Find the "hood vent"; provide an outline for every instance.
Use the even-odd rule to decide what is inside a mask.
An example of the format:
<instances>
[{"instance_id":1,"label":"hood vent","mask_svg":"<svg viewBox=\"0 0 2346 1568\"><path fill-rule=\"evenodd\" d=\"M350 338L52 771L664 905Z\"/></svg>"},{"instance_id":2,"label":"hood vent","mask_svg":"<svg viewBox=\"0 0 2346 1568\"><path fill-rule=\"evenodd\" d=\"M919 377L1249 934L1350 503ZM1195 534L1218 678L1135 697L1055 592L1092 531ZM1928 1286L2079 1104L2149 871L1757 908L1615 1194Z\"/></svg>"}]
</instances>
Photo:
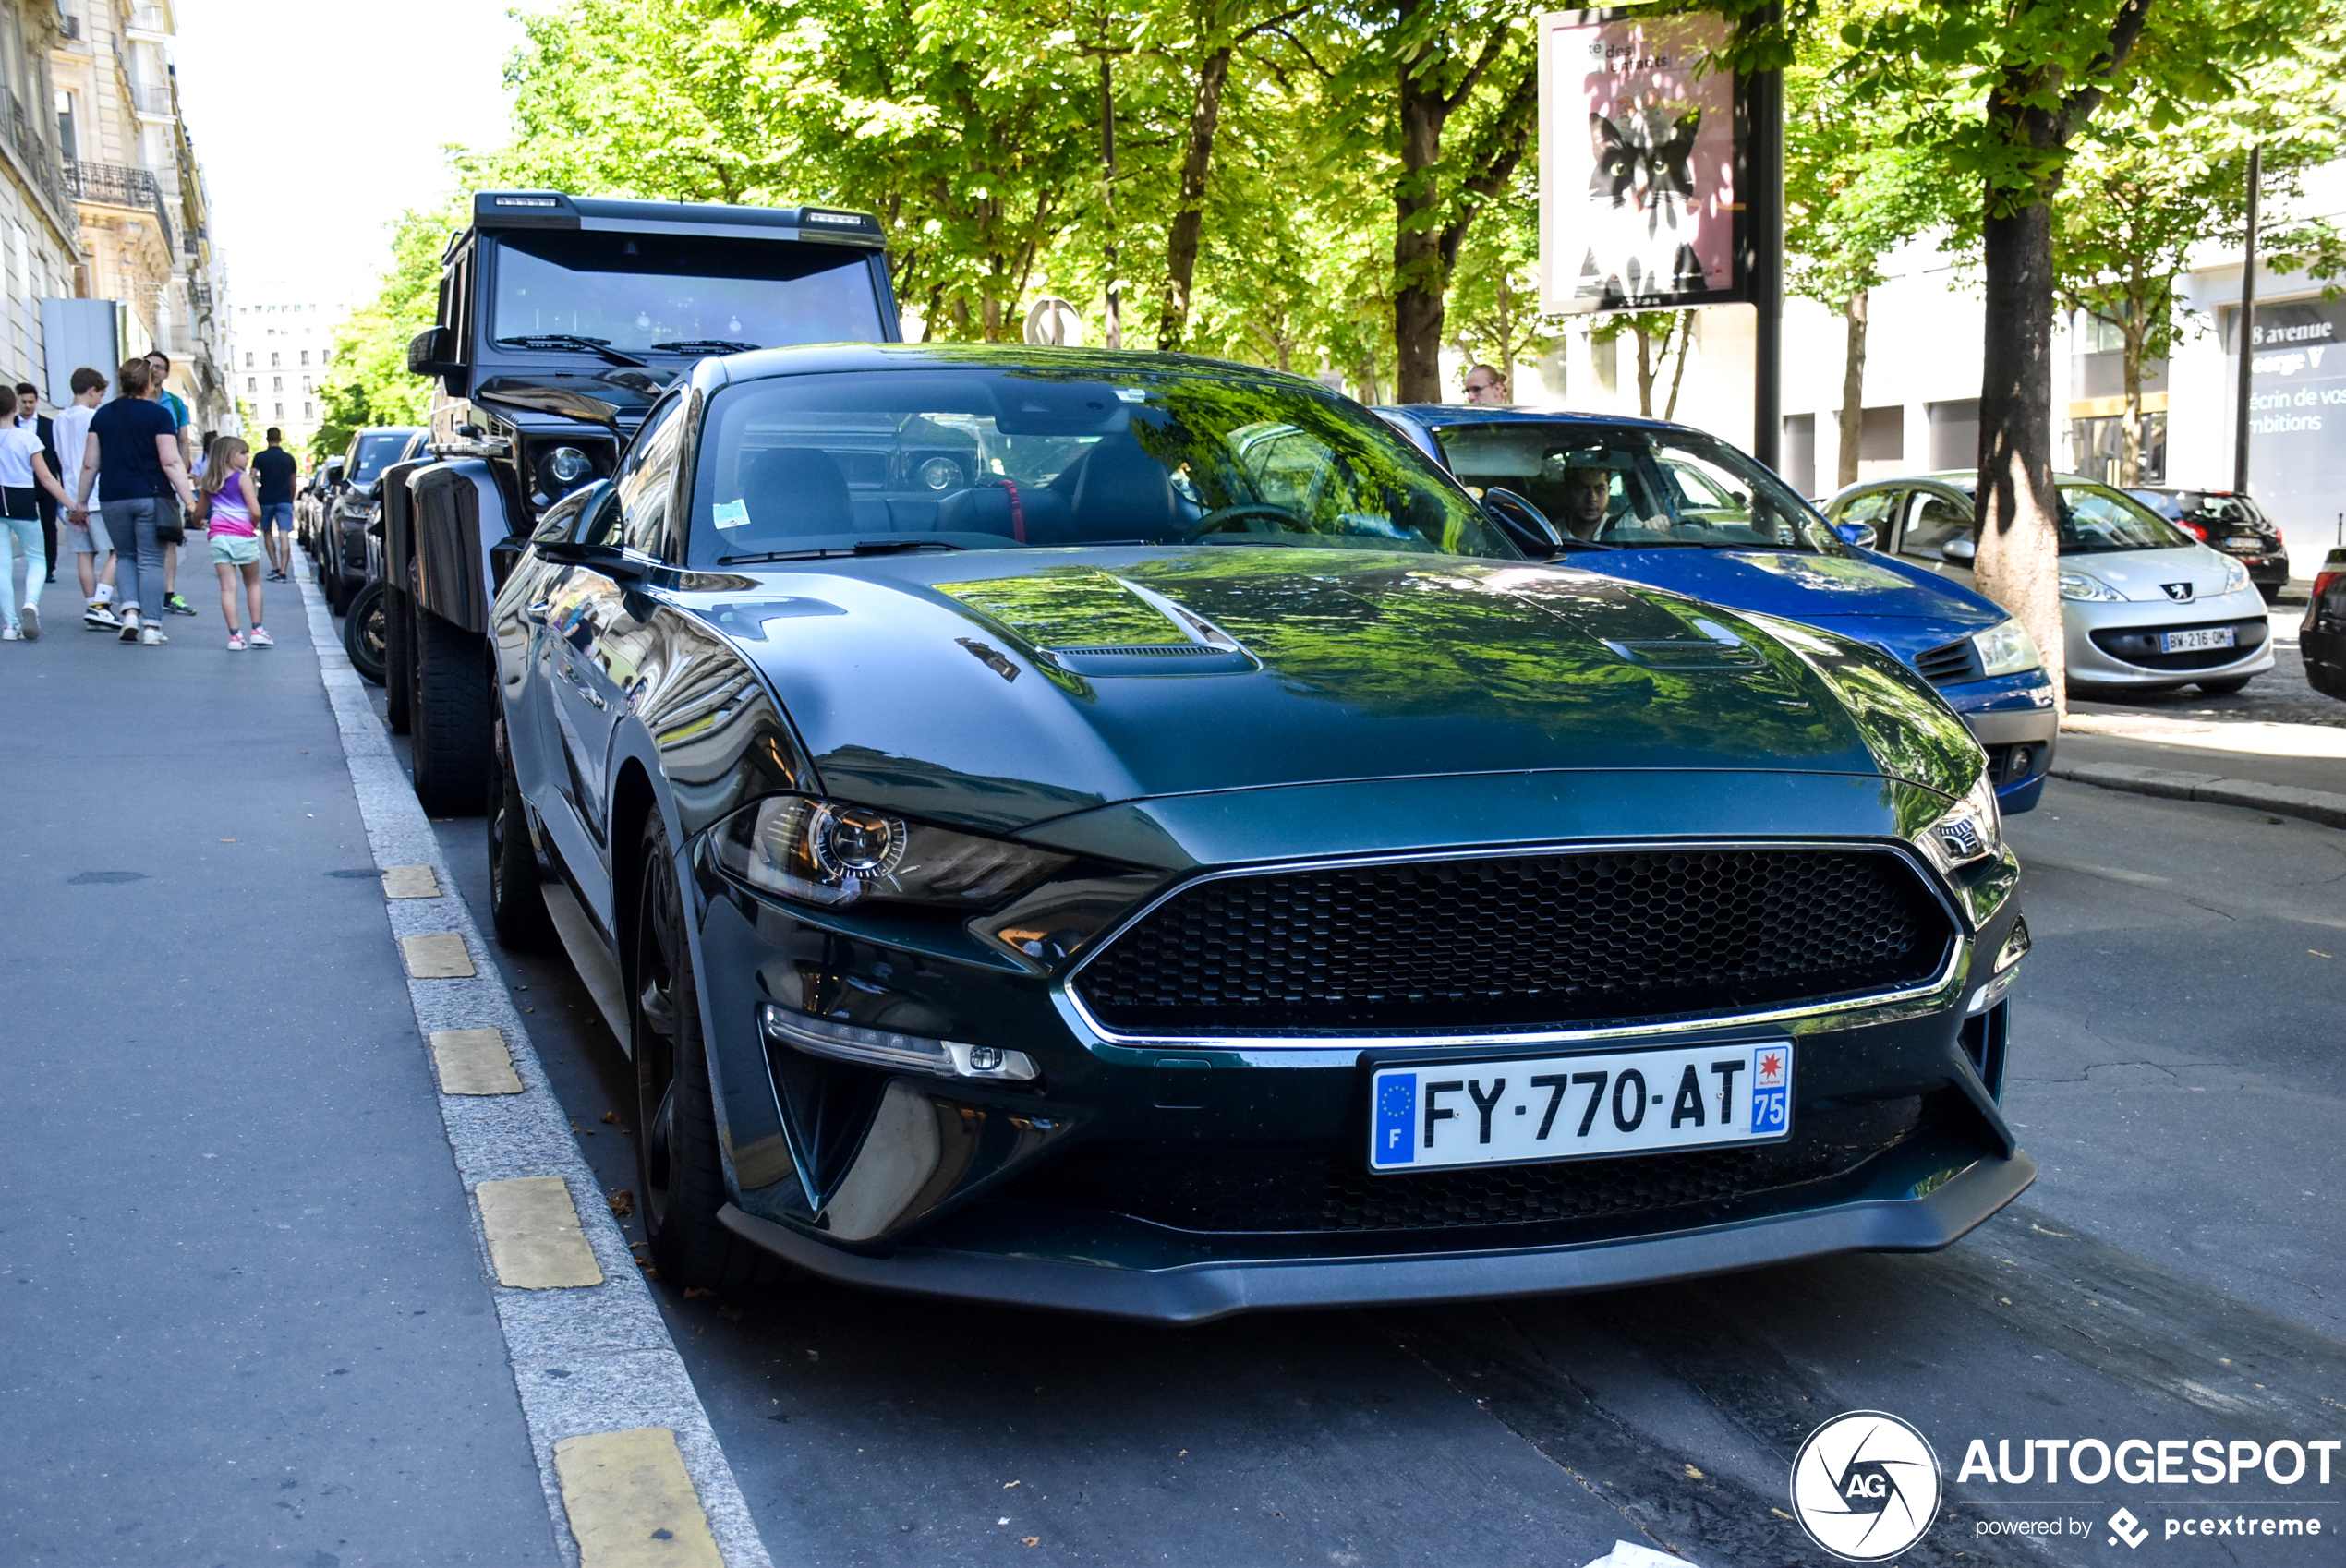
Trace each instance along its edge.
<instances>
[{"instance_id":1,"label":"hood vent","mask_svg":"<svg viewBox=\"0 0 2346 1568\"><path fill-rule=\"evenodd\" d=\"M1080 568L1003 581L939 585L939 590L1003 629L1042 666L1085 677L1197 675L1253 672L1263 667L1238 641L1193 612L1154 591L1106 573Z\"/></svg>"}]
</instances>

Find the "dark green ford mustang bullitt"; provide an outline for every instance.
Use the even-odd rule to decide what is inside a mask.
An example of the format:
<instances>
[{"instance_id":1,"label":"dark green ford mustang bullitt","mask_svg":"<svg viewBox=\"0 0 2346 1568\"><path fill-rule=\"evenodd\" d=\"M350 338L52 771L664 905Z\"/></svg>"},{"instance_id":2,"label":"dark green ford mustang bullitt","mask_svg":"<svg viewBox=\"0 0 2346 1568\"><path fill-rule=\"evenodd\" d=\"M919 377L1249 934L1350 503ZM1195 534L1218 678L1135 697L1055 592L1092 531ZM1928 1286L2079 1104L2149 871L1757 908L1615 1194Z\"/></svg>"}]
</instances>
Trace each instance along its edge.
<instances>
[{"instance_id":1,"label":"dark green ford mustang bullitt","mask_svg":"<svg viewBox=\"0 0 2346 1568\"><path fill-rule=\"evenodd\" d=\"M643 1209L664 1276L739 1285L787 1262L853 1284L1178 1321L1257 1308L1501 1296L1652 1281L1853 1248L1941 1248L2016 1196L2034 1175L1999 1109L2011 982L2027 940L1981 754L1953 713L1893 659L1831 634L1525 558L1520 511L1472 498L1363 410L1294 377L1187 358L1024 349L857 344L707 359L650 413L616 475L551 510L497 597L500 790L490 826L496 923L508 941L561 936L637 1064ZM1824 524L1794 495L1757 497L1750 549Z\"/></svg>"}]
</instances>

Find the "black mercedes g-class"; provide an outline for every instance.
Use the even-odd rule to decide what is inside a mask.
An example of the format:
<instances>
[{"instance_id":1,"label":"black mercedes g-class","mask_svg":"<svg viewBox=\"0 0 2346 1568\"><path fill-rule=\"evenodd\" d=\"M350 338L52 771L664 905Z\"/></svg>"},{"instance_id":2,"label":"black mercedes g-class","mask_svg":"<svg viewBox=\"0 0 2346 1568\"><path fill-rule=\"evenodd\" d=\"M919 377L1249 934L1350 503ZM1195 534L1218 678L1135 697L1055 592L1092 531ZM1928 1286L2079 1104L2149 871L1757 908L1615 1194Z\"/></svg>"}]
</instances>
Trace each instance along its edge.
<instances>
[{"instance_id":1,"label":"black mercedes g-class","mask_svg":"<svg viewBox=\"0 0 2346 1568\"><path fill-rule=\"evenodd\" d=\"M470 226L452 236L444 253L437 323L410 343L409 369L439 380L429 453L387 471L382 488L387 707L393 728L410 733L416 790L431 814L478 814L487 805L496 709L488 605L542 512L567 492L614 471L619 454L652 404L674 378L704 356L809 343L895 341L901 335L878 221L866 213L815 207L772 209L582 198L549 191L476 192Z\"/></svg>"}]
</instances>

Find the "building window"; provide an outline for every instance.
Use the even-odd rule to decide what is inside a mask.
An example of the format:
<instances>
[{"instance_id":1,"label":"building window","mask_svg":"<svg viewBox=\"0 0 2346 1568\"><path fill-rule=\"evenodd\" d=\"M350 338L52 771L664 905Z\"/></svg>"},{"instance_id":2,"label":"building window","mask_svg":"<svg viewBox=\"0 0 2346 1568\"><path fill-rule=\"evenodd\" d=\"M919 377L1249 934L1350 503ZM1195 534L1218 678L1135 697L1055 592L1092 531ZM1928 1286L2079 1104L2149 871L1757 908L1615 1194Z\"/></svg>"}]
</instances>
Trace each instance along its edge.
<instances>
[{"instance_id":1,"label":"building window","mask_svg":"<svg viewBox=\"0 0 2346 1568\"><path fill-rule=\"evenodd\" d=\"M248 392L257 392L258 387L258 377L248 376L247 380Z\"/></svg>"},{"instance_id":2,"label":"building window","mask_svg":"<svg viewBox=\"0 0 2346 1568\"><path fill-rule=\"evenodd\" d=\"M271 356L272 369L280 368L282 356L278 353L272 351Z\"/></svg>"},{"instance_id":3,"label":"building window","mask_svg":"<svg viewBox=\"0 0 2346 1568\"><path fill-rule=\"evenodd\" d=\"M61 156L67 163L78 160L78 144L75 95L70 90L59 90L54 93L54 104L57 116L58 141Z\"/></svg>"},{"instance_id":4,"label":"building window","mask_svg":"<svg viewBox=\"0 0 2346 1568\"><path fill-rule=\"evenodd\" d=\"M303 405L303 420L308 421L314 418L314 403L305 402Z\"/></svg>"},{"instance_id":5,"label":"building window","mask_svg":"<svg viewBox=\"0 0 2346 1568\"><path fill-rule=\"evenodd\" d=\"M244 356L245 367L249 369L254 367L255 357L253 352L248 351Z\"/></svg>"},{"instance_id":6,"label":"building window","mask_svg":"<svg viewBox=\"0 0 2346 1568\"><path fill-rule=\"evenodd\" d=\"M280 402L273 404L273 417L284 418L285 406L284 403Z\"/></svg>"},{"instance_id":7,"label":"building window","mask_svg":"<svg viewBox=\"0 0 2346 1568\"><path fill-rule=\"evenodd\" d=\"M309 350L302 350L300 354L300 364L306 368L310 364Z\"/></svg>"},{"instance_id":8,"label":"building window","mask_svg":"<svg viewBox=\"0 0 2346 1568\"><path fill-rule=\"evenodd\" d=\"M284 380L282 376L272 377L272 392L282 392L284 388Z\"/></svg>"},{"instance_id":9,"label":"building window","mask_svg":"<svg viewBox=\"0 0 2346 1568\"><path fill-rule=\"evenodd\" d=\"M315 390L312 378L306 376L302 378L302 390L306 392Z\"/></svg>"}]
</instances>

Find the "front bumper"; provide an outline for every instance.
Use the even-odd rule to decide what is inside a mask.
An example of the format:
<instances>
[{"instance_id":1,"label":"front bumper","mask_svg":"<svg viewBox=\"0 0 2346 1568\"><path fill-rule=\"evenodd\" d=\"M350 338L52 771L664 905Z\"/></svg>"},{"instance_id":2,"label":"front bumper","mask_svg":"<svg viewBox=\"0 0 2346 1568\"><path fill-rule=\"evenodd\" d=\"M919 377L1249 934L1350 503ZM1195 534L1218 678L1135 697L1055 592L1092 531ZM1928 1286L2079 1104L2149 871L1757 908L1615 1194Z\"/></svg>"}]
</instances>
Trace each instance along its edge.
<instances>
[{"instance_id":1,"label":"front bumper","mask_svg":"<svg viewBox=\"0 0 2346 1568\"><path fill-rule=\"evenodd\" d=\"M2068 680L2074 683L2153 689L2165 689L2255 674L2271 669L2275 660L2266 603L2254 585L2232 593L2187 602L2130 600L2115 602L2064 600L2063 614ZM2143 640L2159 633L2219 625L2233 626L2238 642L2235 648L2159 655Z\"/></svg>"},{"instance_id":2,"label":"front bumper","mask_svg":"<svg viewBox=\"0 0 2346 1568\"><path fill-rule=\"evenodd\" d=\"M2058 718L2050 684L2040 668L2023 674L1939 688L1988 755L1989 774L2002 812L2008 814L2027 811L2037 805L2056 751Z\"/></svg>"},{"instance_id":3,"label":"front bumper","mask_svg":"<svg viewBox=\"0 0 2346 1568\"><path fill-rule=\"evenodd\" d=\"M1246 1310L1401 1305L1583 1291L1664 1282L1856 1250L1929 1251L1953 1244L2020 1195L2037 1176L2027 1155L1963 1157L1956 1150L1917 1142L1893 1152L1839 1201L1795 1212L1664 1233L1562 1246L1377 1257L1171 1260L1157 1267L1114 1267L1053 1255L1032 1218L973 1209L884 1259L851 1253L728 1204L720 1217L737 1236L809 1272L838 1283L930 1297L981 1300L1164 1323L1194 1324Z\"/></svg>"},{"instance_id":4,"label":"front bumper","mask_svg":"<svg viewBox=\"0 0 2346 1568\"><path fill-rule=\"evenodd\" d=\"M1057 976L964 945L942 925L918 943L850 912L819 916L752 896L695 854L701 990L728 1153L729 1225L749 1240L828 1278L937 1295L1031 1303L1162 1321L1192 1321L1250 1308L1418 1300L1604 1287L1860 1248L1930 1249L1955 1240L2032 1179L1999 1107L2008 1007L1970 1014L2018 914L2012 862L1999 859L1956 896L1958 942L1935 979L1905 991L1765 1014L1552 1035L1384 1041L1481 1060L1687 1041L1790 1037L1802 1054L1792 1141L1690 1180L1672 1156L1495 1168L1506 1194L1435 1192L1421 1176L1366 1176L1367 1071L1376 1041L1145 1038L1102 1033ZM1044 1070L1040 1083L982 1082L823 1060L761 1034L752 1022L767 1004L877 1029L1026 1052ZM1518 790L1527 838L1571 810L1576 793L1653 822L1682 783L1689 804L1754 820L1760 781L1641 774L1639 805L1624 806L1616 779L1384 781L1375 797L1469 793L1485 827L1506 825ZM1800 781L1779 830L1832 822L1842 838L1881 829L1866 819L1906 789L1834 776ZM1312 802L1258 802L1264 811L1300 811L1325 834L1361 826L1349 785L1314 788ZM1300 845L1286 817L1253 822L1244 796L1190 805L1231 833L1267 832L1285 849ZM1171 802L1153 806L1178 842L1205 847ZM1237 844L1208 866L1261 860Z\"/></svg>"}]
</instances>

